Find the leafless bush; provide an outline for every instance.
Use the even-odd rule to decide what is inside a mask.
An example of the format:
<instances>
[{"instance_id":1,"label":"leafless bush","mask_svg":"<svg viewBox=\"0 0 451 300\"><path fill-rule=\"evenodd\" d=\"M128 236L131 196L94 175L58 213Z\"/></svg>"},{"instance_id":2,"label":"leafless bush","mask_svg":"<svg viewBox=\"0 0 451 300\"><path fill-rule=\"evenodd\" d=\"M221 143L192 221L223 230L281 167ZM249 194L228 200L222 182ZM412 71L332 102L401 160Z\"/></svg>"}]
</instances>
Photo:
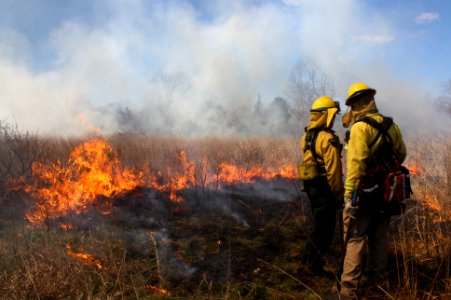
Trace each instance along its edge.
<instances>
[{"instance_id":1,"label":"leafless bush","mask_svg":"<svg viewBox=\"0 0 451 300\"><path fill-rule=\"evenodd\" d=\"M305 61L303 62L299 62L292 72L289 79L287 90L287 94L293 108L293 110L297 120L306 122L311 105L315 99L321 96L327 96L334 97L334 91L328 75L321 70L311 61Z\"/></svg>"},{"instance_id":2,"label":"leafless bush","mask_svg":"<svg viewBox=\"0 0 451 300\"><path fill-rule=\"evenodd\" d=\"M27 133L20 133L17 128L6 123L0 122L0 176L3 178L16 178L30 173L31 169L31 164L42 157L42 142L37 138Z\"/></svg>"}]
</instances>

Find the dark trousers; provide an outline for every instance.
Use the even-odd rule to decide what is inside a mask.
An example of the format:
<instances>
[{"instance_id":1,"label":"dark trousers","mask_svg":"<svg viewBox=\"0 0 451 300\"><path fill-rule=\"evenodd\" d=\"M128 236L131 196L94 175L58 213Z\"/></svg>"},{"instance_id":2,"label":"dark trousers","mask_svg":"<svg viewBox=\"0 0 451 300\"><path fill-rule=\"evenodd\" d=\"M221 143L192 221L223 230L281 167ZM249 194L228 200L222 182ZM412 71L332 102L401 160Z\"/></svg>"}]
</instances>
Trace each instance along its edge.
<instances>
[{"instance_id":1,"label":"dark trousers","mask_svg":"<svg viewBox=\"0 0 451 300\"><path fill-rule=\"evenodd\" d=\"M307 193L311 207L313 218L313 225L304 251L303 262L309 266L313 271L321 271L324 264L323 256L329 249L335 233L337 200L330 187L325 176L321 176L312 180L304 181L304 189Z\"/></svg>"}]
</instances>

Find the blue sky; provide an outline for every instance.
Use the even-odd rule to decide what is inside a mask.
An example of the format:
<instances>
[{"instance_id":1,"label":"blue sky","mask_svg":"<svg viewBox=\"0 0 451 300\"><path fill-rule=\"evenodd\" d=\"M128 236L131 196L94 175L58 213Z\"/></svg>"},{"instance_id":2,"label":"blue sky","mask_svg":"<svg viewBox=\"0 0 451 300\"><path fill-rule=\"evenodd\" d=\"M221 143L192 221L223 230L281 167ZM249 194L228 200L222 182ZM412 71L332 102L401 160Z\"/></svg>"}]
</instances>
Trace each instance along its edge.
<instances>
[{"instance_id":1,"label":"blue sky","mask_svg":"<svg viewBox=\"0 0 451 300\"><path fill-rule=\"evenodd\" d=\"M25 129L37 128L43 132L57 132L64 128L71 132L77 131L88 122L97 127L117 128L113 117L108 114L108 106L120 104L139 110L163 111L172 121L173 132L178 133L204 113L205 103L213 103L227 107L235 107L260 95L267 102L284 94L290 73L299 61L311 60L331 78L338 98L343 97L350 83L362 80L376 87L386 102L385 106L402 116L405 105L396 99L420 97L416 104L421 106L425 97L435 98L439 93L441 85L451 78L451 15L451 2L439 0L395 0L391 1L321 0L249 0L223 1L215 0L169 1L119 0L0 0L0 79L0 119L12 119ZM154 116L155 126L166 126L160 114ZM208 118L199 127L214 128ZM43 125L41 119L50 120Z\"/></svg>"},{"instance_id":2,"label":"blue sky","mask_svg":"<svg viewBox=\"0 0 451 300\"><path fill-rule=\"evenodd\" d=\"M403 0L393 1L357 1L362 7L362 11L370 20L373 14L385 15L391 27L389 32L375 28L367 32L362 32L362 38L367 37L367 43L373 43L375 53L368 53L369 59L374 56L383 55L396 71L405 76L411 75L410 68L420 68L421 75L440 81L446 81L451 75L449 68L451 64L451 57L448 53L451 49L451 2L442 0L422 1ZM92 28L103 25L113 13L102 6L114 1L69 0L65 1L53 0L46 0L42 1L32 0L19 1L13 0L1 0L0 25L3 27L12 28L25 35L29 42L31 51L30 65L38 71L42 71L50 67L55 58L55 54L49 46L48 41L51 32L67 21L83 24ZM168 1L171 5L192 6L200 21L215 22L217 17L221 15L219 1L194 0L192 1ZM246 1L243 7L257 6L271 3L286 10L287 16L294 13L289 11L297 9L297 4L304 1L285 1L288 5L281 1ZM153 4L142 4L148 11L152 10ZM8 36L2 35L2 43L8 43ZM325 18L323 26L328 26ZM151 3L157 1L147 1Z\"/></svg>"},{"instance_id":3,"label":"blue sky","mask_svg":"<svg viewBox=\"0 0 451 300\"><path fill-rule=\"evenodd\" d=\"M448 53L451 49L451 2L447 1L436 1L373 1L369 3L369 7L374 9L381 13L385 12L393 22L393 40L383 45L387 54L387 58L390 64L401 75L410 78L412 71L418 69L419 75L439 81L445 81L451 77L451 73L449 69L451 59Z\"/></svg>"}]
</instances>

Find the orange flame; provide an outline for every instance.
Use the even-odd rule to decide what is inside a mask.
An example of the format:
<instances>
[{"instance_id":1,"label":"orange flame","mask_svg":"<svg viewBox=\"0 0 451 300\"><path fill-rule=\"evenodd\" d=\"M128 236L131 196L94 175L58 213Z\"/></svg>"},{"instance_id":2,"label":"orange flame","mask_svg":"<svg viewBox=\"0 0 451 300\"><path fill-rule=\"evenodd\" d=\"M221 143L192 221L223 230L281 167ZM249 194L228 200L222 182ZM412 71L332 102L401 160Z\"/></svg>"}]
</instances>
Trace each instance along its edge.
<instances>
[{"instance_id":1,"label":"orange flame","mask_svg":"<svg viewBox=\"0 0 451 300\"><path fill-rule=\"evenodd\" d=\"M79 213L94 203L102 213L109 213L111 204L107 201L93 203L99 195L108 197L134 188L142 184L141 174L122 168L117 153L103 140L98 139L83 144L72 151L66 167L59 162L49 166L34 162L32 166L33 175L41 181L25 187L26 191L35 197L37 206L33 212L25 216L31 222L42 222L46 217L57 218L65 215L70 211Z\"/></svg>"},{"instance_id":2,"label":"orange flame","mask_svg":"<svg viewBox=\"0 0 451 300\"><path fill-rule=\"evenodd\" d=\"M196 185L195 174L195 169L193 163L188 162L185 152L181 151L178 156L178 161L180 162L182 170L179 172L168 169L168 173L169 179L166 184L159 184L157 180L153 179L150 183L150 187L154 188L161 191L169 192L169 197L171 201L178 202L182 202L183 198L176 195L177 191L187 188L192 185Z\"/></svg>"},{"instance_id":3,"label":"orange flame","mask_svg":"<svg viewBox=\"0 0 451 300\"><path fill-rule=\"evenodd\" d=\"M451 211L448 210L450 209L445 209L443 205L439 202L438 197L431 194L426 194L423 199L423 202L422 200L424 206L429 208L432 210L433 222L440 223L448 220L451 216Z\"/></svg>"},{"instance_id":4,"label":"orange flame","mask_svg":"<svg viewBox=\"0 0 451 300\"><path fill-rule=\"evenodd\" d=\"M426 206L436 211L442 211L443 209L442 205L438 202L438 200L436 196L430 194L426 194L424 197L423 202Z\"/></svg>"},{"instance_id":5,"label":"orange flame","mask_svg":"<svg viewBox=\"0 0 451 300\"><path fill-rule=\"evenodd\" d=\"M85 253L81 253L73 252L70 244L66 244L66 254L75 258L76 258L82 262L87 265L95 265L99 270L103 268L101 263L100 260L96 259L93 255Z\"/></svg>"},{"instance_id":6,"label":"orange flame","mask_svg":"<svg viewBox=\"0 0 451 300\"><path fill-rule=\"evenodd\" d=\"M96 134L100 134L99 135L102 133L102 129L98 127L93 126L92 124L88 124L87 129Z\"/></svg>"},{"instance_id":7,"label":"orange flame","mask_svg":"<svg viewBox=\"0 0 451 300\"><path fill-rule=\"evenodd\" d=\"M146 284L148 285L145 285L145 289L146 288L154 292L155 293L157 293L163 295L170 295L169 291L160 288L150 284Z\"/></svg>"},{"instance_id":8,"label":"orange flame","mask_svg":"<svg viewBox=\"0 0 451 300\"><path fill-rule=\"evenodd\" d=\"M60 224L60 228L62 228L62 229L67 231L72 229L75 227L70 223L62 223Z\"/></svg>"},{"instance_id":9,"label":"orange flame","mask_svg":"<svg viewBox=\"0 0 451 300\"><path fill-rule=\"evenodd\" d=\"M78 214L94 206L101 214L108 214L111 210L110 197L140 186L147 186L169 194L169 200L182 203L183 199L177 192L199 184L196 175L200 170L203 185L221 188L221 184L250 183L254 182L259 178L269 180L278 177L293 179L297 177L296 169L291 165L279 168L269 168L258 167L246 168L227 163L220 163L216 174L207 174L207 167L197 171L194 163L189 161L185 152L181 151L178 155L175 167L166 169L167 179L163 181L161 172L144 176L142 172L122 168L118 154L104 139L94 139L75 148L70 154L70 158L65 165L57 162L48 166L38 162L33 163L32 167L33 175L36 180L34 184L25 186L25 190L36 199L36 205L34 210L25 216L31 223L42 223L45 219L62 217L71 212ZM69 229L70 225L62 225L62 229Z\"/></svg>"},{"instance_id":10,"label":"orange flame","mask_svg":"<svg viewBox=\"0 0 451 300\"><path fill-rule=\"evenodd\" d=\"M413 175L418 175L422 173L422 169L417 165L406 165L407 169L408 169L410 174Z\"/></svg>"},{"instance_id":11,"label":"orange flame","mask_svg":"<svg viewBox=\"0 0 451 300\"><path fill-rule=\"evenodd\" d=\"M279 176L292 179L297 178L297 174L295 168L291 165L277 169L271 168L253 167L248 169L234 165L226 163L221 163L219 167L220 171L217 181L218 180L223 183L230 184L234 184L239 182L244 183L250 183L254 182L257 177L267 180L273 179ZM209 181L213 181L211 178Z\"/></svg>"}]
</instances>

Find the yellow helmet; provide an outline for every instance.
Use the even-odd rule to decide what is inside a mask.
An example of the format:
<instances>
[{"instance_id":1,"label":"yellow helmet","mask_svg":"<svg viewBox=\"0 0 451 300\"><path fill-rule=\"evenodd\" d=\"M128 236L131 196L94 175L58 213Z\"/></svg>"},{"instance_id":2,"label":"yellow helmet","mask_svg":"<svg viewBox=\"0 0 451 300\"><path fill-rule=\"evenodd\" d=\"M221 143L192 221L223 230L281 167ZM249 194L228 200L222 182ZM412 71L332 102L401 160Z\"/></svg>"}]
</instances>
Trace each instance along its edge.
<instances>
[{"instance_id":1,"label":"yellow helmet","mask_svg":"<svg viewBox=\"0 0 451 300\"><path fill-rule=\"evenodd\" d=\"M327 109L334 108L338 108L338 111L340 111L340 107L339 102L335 101L333 101L330 97L324 96L322 96L318 98L313 102L311 109L312 112L317 112L326 111Z\"/></svg>"},{"instance_id":2,"label":"yellow helmet","mask_svg":"<svg viewBox=\"0 0 451 300\"><path fill-rule=\"evenodd\" d=\"M376 94L376 90L371 88L364 83L360 82L358 82L351 85L348 91L348 97L345 104L349 106L351 102L355 100L359 97L365 95L369 95L373 96Z\"/></svg>"},{"instance_id":3,"label":"yellow helmet","mask_svg":"<svg viewBox=\"0 0 451 300\"><path fill-rule=\"evenodd\" d=\"M319 122L324 122L324 126L328 128L332 128L336 114L340 112L340 105L338 101L333 101L330 97L324 96L317 98L312 105L311 110L309 110L313 113L322 113L320 114L324 116L320 118L320 119L324 120Z\"/></svg>"}]
</instances>

